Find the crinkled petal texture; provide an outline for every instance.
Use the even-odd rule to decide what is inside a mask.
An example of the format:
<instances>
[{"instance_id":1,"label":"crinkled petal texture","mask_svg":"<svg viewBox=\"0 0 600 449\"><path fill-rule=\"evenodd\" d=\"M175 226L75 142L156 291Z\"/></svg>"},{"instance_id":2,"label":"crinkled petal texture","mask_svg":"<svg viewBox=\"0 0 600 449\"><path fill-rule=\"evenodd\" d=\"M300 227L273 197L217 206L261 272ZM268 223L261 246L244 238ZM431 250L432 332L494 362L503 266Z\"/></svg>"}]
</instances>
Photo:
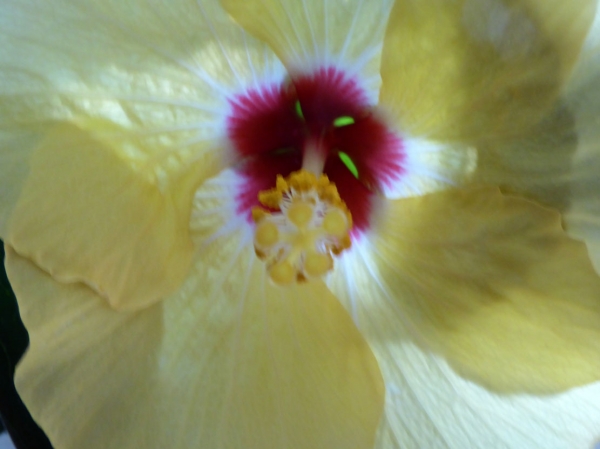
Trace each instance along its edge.
<instances>
[{"instance_id":1,"label":"crinkled petal texture","mask_svg":"<svg viewBox=\"0 0 600 449\"><path fill-rule=\"evenodd\" d=\"M379 72L383 39L392 0L347 0L342 2L333 0L220 0L225 8L246 30L270 45L293 75L298 72L307 72L323 66L334 66L345 71L348 75L357 77L361 85L366 91L371 104L376 104L380 83Z\"/></svg>"},{"instance_id":2,"label":"crinkled petal texture","mask_svg":"<svg viewBox=\"0 0 600 449\"><path fill-rule=\"evenodd\" d=\"M568 238L561 227L559 214L540 207L526 200L503 195L496 189L476 190L456 190L393 202L389 206L386 217L366 240L361 254L360 248L348 256L351 271L354 263L367 265L368 269L356 285L355 297L364 303L365 314L375 322L382 320L376 335L394 345L402 335L396 334L394 322L401 321L424 347L444 355L459 373L496 391L509 392L552 393L600 379L600 277L594 272L584 244ZM332 289L339 296L348 297L337 282Z\"/></svg>"},{"instance_id":3,"label":"crinkled petal texture","mask_svg":"<svg viewBox=\"0 0 600 449\"><path fill-rule=\"evenodd\" d=\"M199 184L229 163L232 153L224 132L230 97L266 81L282 81L286 72L272 51L243 32L226 14L215 0L128 1L6 0L0 6L0 234L21 253L35 259L45 271L83 280L109 298L111 306L133 308L152 303L175 286L173 275L181 280L189 267L190 253L188 223L193 193ZM19 206L18 228L8 229L17 202ZM30 202L40 200L44 188L49 190L47 204ZM168 260L159 261L167 244L172 243ZM157 271L159 265L165 269L164 283ZM65 121L73 125L73 136L63 125ZM47 222L40 212L53 210ZM51 164L55 171L40 168L42 163ZM27 195L21 195L28 174ZM39 235L26 234L46 227ZM125 239L133 236L133 242L122 245ZM178 255L181 260L168 266ZM90 275L92 265L98 275ZM125 193L118 199L118 188ZM58 125L60 132L51 132Z\"/></svg>"},{"instance_id":4,"label":"crinkled petal texture","mask_svg":"<svg viewBox=\"0 0 600 449\"><path fill-rule=\"evenodd\" d=\"M209 183L195 196L198 209L193 218L194 237L204 242L191 273L179 292L159 303L139 312L112 311L93 291L81 284L62 284L10 249L6 266L31 337L31 347L17 372L17 384L22 397L57 449L104 448L259 448L372 448L383 408L384 392L378 366L370 350L343 307L322 283L306 284L282 290L268 282L263 265L257 260L251 245L252 235L246 226L224 226L222 200L231 194L231 182Z\"/></svg>"},{"instance_id":5,"label":"crinkled petal texture","mask_svg":"<svg viewBox=\"0 0 600 449\"><path fill-rule=\"evenodd\" d=\"M576 60L594 15L596 2L592 0L565 2L558 0L463 0L451 2L443 0L397 0L392 10L386 34L381 70L383 82L380 98L395 114L403 128L414 134L445 140L465 140L471 142L515 135L541 120L556 99Z\"/></svg>"}]
</instances>

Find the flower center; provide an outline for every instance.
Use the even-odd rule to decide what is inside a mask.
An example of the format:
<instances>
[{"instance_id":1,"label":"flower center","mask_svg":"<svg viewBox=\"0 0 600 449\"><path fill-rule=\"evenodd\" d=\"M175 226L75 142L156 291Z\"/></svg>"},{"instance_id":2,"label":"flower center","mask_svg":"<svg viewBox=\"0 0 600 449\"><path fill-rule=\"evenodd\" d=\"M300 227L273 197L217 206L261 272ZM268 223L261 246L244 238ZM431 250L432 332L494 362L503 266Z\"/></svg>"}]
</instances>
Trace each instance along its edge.
<instances>
[{"instance_id":1,"label":"flower center","mask_svg":"<svg viewBox=\"0 0 600 449\"><path fill-rule=\"evenodd\" d=\"M303 168L316 174L324 173L336 186L340 196L351 213L353 222L352 239L369 228L375 198L383 188L398 181L405 172L405 156L403 140L389 129L374 107L368 103L366 95L355 79L335 67L323 67L309 74L292 77L290 81L278 84L267 84L256 89L251 89L230 99L231 111L227 121L228 136L241 162L237 170L244 180L236 194L237 212L251 220L251 209L260 204L258 198L259 192L272 188L278 175L285 177Z\"/></svg>"},{"instance_id":2,"label":"flower center","mask_svg":"<svg viewBox=\"0 0 600 449\"><path fill-rule=\"evenodd\" d=\"M342 201L336 188L325 175L318 176L306 170L300 170L285 178L278 175L275 188L259 193L259 200L262 205L277 212L270 212L262 208L256 207L251 211L256 224L254 243L257 256L265 262L270 277L275 283L283 285L323 276L333 268L333 257L351 246L350 233L352 226L352 220L346 204Z\"/></svg>"},{"instance_id":3,"label":"flower center","mask_svg":"<svg viewBox=\"0 0 600 449\"><path fill-rule=\"evenodd\" d=\"M369 228L373 203L378 193L388 185L398 181L404 173L405 157L403 141L388 128L355 80L336 68L326 67L279 84L268 84L230 99L231 111L227 124L228 135L241 161L237 169L244 179L236 196L237 211L256 222L254 245L258 257L265 261L271 279L279 285L323 276L333 268L333 257L351 246L351 241Z\"/></svg>"}]
</instances>

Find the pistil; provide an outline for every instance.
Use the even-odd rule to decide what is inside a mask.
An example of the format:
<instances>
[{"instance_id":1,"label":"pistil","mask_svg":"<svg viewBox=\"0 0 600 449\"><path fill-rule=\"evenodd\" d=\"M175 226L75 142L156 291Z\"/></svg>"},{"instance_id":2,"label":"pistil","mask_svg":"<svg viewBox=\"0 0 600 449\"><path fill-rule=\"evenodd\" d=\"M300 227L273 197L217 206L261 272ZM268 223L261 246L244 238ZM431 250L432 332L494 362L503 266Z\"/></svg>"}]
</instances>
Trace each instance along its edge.
<instances>
[{"instance_id":1,"label":"pistil","mask_svg":"<svg viewBox=\"0 0 600 449\"><path fill-rule=\"evenodd\" d=\"M323 173L327 155L327 150L324 146L322 139L309 138L307 139L303 149L302 169L311 173L318 177Z\"/></svg>"}]
</instances>

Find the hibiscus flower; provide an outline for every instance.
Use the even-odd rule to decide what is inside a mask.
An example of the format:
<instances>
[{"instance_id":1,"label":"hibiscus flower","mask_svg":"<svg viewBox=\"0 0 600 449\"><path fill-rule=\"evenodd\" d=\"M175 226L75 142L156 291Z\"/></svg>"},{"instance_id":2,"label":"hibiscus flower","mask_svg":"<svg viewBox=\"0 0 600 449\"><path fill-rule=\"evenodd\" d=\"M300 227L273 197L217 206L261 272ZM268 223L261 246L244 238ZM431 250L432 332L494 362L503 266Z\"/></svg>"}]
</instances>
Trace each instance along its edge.
<instances>
[{"instance_id":1,"label":"hibiscus flower","mask_svg":"<svg viewBox=\"0 0 600 449\"><path fill-rule=\"evenodd\" d=\"M26 404L57 448L253 448L552 447L590 446L600 433L600 326L600 280L587 252L597 248L599 207L594 185L598 154L594 121L599 102L594 30L595 2L479 0L336 0L175 0L171 1L5 0L0 5L0 159L1 165L0 232L7 245L7 270L31 335L31 347L17 371L17 384Z\"/></svg>"}]
</instances>

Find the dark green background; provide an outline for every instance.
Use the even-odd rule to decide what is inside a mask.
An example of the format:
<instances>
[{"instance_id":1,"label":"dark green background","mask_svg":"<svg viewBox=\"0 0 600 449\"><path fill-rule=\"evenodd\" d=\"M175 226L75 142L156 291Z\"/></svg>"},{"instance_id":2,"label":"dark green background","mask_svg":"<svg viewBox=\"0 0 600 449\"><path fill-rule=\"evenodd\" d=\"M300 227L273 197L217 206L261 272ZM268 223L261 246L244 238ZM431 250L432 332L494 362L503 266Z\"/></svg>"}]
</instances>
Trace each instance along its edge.
<instances>
[{"instance_id":1,"label":"dark green background","mask_svg":"<svg viewBox=\"0 0 600 449\"><path fill-rule=\"evenodd\" d=\"M0 273L0 419L0 430L7 429L17 449L44 449L51 448L49 441L32 419L29 413L19 397L14 386L13 378L16 365L23 355L29 343L28 334L20 318L17 302L5 272L4 263L2 263ZM4 261L4 244L0 241L1 260Z\"/></svg>"}]
</instances>

